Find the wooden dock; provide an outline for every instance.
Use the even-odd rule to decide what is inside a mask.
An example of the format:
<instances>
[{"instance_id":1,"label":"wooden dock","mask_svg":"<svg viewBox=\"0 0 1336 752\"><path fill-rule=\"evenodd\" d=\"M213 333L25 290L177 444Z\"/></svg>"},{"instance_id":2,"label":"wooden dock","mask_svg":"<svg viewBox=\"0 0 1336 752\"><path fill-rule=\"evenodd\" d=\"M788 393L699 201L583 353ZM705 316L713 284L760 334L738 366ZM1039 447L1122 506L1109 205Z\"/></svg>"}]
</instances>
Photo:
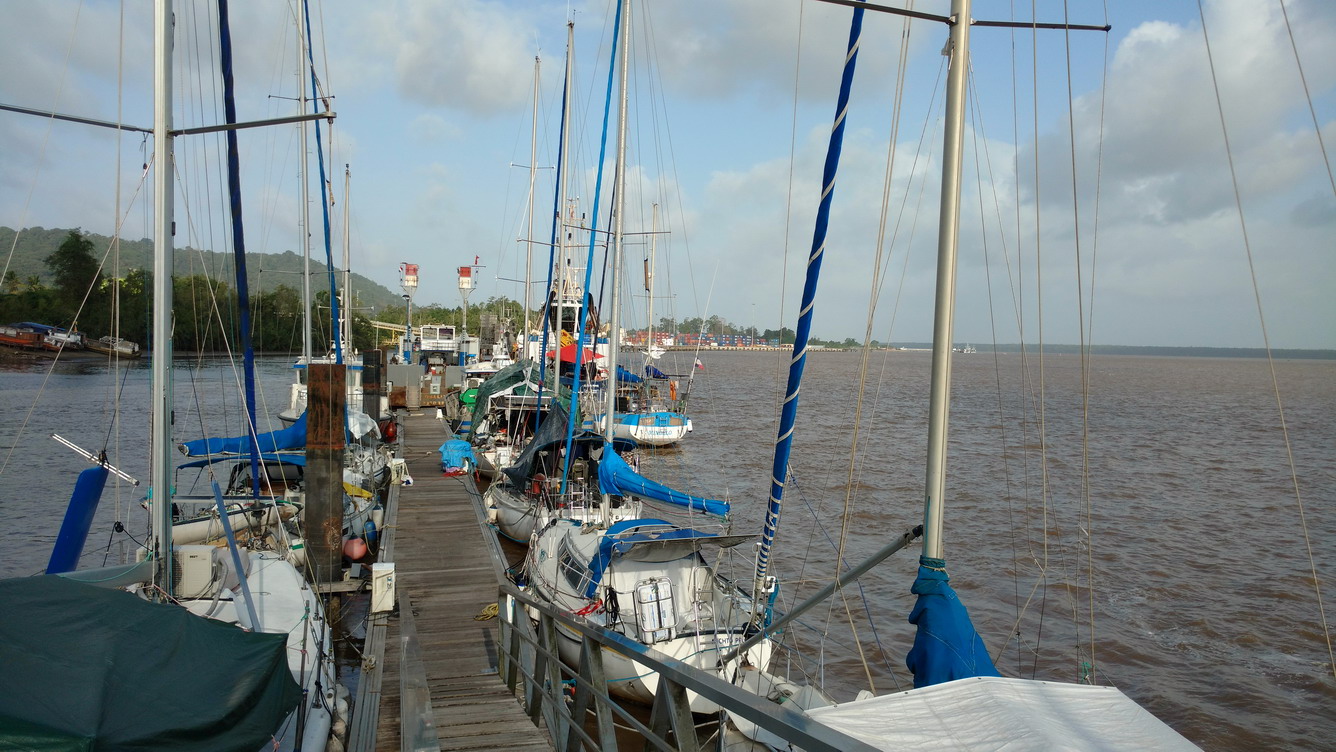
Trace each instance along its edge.
<instances>
[{"instance_id":1,"label":"wooden dock","mask_svg":"<svg viewBox=\"0 0 1336 752\"><path fill-rule=\"evenodd\" d=\"M401 455L406 461L414 484L399 488L393 523L395 576L401 610L384 620L384 654L379 660L379 685L379 711L375 727L374 750L418 749L465 750L553 750L545 732L534 725L497 674L497 629L494 615L497 598L497 579L505 566L495 559L483 536L489 533L480 522L481 506L471 480L442 476L438 448L451 435L432 409L401 416ZM363 746L350 737L351 750Z\"/></svg>"}]
</instances>

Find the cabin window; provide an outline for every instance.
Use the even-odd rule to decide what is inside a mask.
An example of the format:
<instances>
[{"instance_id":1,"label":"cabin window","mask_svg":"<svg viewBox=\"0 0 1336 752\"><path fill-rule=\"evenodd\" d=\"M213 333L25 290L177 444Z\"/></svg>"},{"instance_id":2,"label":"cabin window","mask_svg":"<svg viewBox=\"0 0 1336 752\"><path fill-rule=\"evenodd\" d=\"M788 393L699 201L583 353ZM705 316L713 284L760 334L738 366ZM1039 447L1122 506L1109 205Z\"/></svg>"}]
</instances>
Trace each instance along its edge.
<instances>
[{"instance_id":1,"label":"cabin window","mask_svg":"<svg viewBox=\"0 0 1336 752\"><path fill-rule=\"evenodd\" d=\"M578 593L584 593L591 578L590 571L577 557L567 542L563 540L559 549L558 562L558 567L562 575L570 586Z\"/></svg>"}]
</instances>

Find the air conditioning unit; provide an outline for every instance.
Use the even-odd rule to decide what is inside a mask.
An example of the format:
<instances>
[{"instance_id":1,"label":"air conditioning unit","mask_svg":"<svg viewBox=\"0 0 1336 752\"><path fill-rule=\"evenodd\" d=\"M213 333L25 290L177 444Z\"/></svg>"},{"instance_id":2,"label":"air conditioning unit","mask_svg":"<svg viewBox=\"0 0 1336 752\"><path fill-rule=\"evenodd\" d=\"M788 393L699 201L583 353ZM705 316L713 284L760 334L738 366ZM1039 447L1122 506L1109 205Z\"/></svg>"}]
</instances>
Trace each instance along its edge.
<instances>
[{"instance_id":1,"label":"air conditioning unit","mask_svg":"<svg viewBox=\"0 0 1336 752\"><path fill-rule=\"evenodd\" d=\"M182 545L173 548L173 590L176 597L184 599L213 597L222 585L225 567L220 557L222 549L209 545Z\"/></svg>"}]
</instances>

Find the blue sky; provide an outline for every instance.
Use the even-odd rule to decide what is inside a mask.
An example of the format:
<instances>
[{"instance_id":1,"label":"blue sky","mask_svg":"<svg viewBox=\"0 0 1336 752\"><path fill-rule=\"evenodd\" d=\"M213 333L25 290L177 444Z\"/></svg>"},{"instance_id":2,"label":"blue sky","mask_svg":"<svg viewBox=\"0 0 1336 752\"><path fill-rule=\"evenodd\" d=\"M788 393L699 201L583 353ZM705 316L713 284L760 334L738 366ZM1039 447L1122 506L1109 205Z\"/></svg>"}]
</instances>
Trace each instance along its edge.
<instances>
[{"instance_id":1,"label":"blue sky","mask_svg":"<svg viewBox=\"0 0 1336 752\"><path fill-rule=\"evenodd\" d=\"M1249 269L1196 3L1110 3L1112 33L1042 31L1035 49L1027 32L974 28L975 87L967 148L956 340L1076 343L1082 323L1096 344L1262 346L1252 280L1255 274L1272 346L1336 348L1336 201L1313 127L1279 2L1211 0L1203 4L1254 265ZM534 56L542 57L537 164L555 165L566 19L576 23L572 188L581 212L591 211L613 5L606 2L401 1L377 3L333 2L315 6L317 67L338 112L331 156L336 233L343 220L343 164L352 167L351 242L354 269L396 290L400 261L421 265L418 303L459 304L453 268L479 257L477 301L493 295L521 298L529 180L529 158ZM807 0L653 0L636 3L627 231L648 232L652 202L661 206L655 315L720 316L739 325L793 326L850 10ZM0 1L0 102L109 120L151 125L149 3L47 2ZM0 225L77 226L108 235L115 225L117 184L127 238L149 235L136 135L116 133L0 112ZM945 26L915 21L910 27L873 338L920 342L930 337L940 142L940 68ZM868 13L814 332L819 338L862 338L869 315L903 21ZM241 119L291 114L295 87L292 10L284 3L232 2ZM244 132L242 139L248 249L275 252L298 248L297 132L287 127ZM1289 0L1284 4L1326 143L1336 144L1336 6L1322 0ZM225 248L215 141L198 137L178 147L178 245ZM189 3L178 9L178 101L211 103L178 107L178 125L216 122L211 67L195 49L205 21ZM553 170L543 169L535 181L535 237L545 243L552 224ZM1073 2L1068 12L1072 22L1104 23L1104 3ZM976 19L1007 19L1013 3L976 2ZM626 248L636 287L647 236L638 235ZM1062 4L1038 2L1039 21L1062 21ZM623 323L644 324L641 293ZM945 0L916 4L917 9L945 13Z\"/></svg>"}]
</instances>

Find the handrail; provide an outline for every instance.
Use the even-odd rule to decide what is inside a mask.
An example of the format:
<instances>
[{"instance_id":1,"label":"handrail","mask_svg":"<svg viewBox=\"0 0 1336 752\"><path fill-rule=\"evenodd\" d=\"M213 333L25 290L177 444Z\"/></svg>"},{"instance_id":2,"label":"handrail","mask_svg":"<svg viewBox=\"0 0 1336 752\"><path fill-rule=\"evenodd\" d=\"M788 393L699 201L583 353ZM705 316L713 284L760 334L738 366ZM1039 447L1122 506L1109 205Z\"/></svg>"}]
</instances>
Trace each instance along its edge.
<instances>
[{"instance_id":1,"label":"handrail","mask_svg":"<svg viewBox=\"0 0 1336 752\"><path fill-rule=\"evenodd\" d=\"M599 627L534 598L507 581L499 584L499 674L513 692L517 693L536 726L542 719L557 750L616 749L612 714L644 736L647 745L664 750L697 750L698 744L687 698L688 691L808 752L865 752L874 748L792 710L773 703L616 633ZM622 655L657 673L659 682L648 728L609 697L602 669L603 650ZM562 665L557 649L557 626L581 636L579 670ZM587 714L595 713L597 740L585 730ZM564 683L575 683L574 698L567 702ZM537 630L530 615L536 615Z\"/></svg>"}]
</instances>

